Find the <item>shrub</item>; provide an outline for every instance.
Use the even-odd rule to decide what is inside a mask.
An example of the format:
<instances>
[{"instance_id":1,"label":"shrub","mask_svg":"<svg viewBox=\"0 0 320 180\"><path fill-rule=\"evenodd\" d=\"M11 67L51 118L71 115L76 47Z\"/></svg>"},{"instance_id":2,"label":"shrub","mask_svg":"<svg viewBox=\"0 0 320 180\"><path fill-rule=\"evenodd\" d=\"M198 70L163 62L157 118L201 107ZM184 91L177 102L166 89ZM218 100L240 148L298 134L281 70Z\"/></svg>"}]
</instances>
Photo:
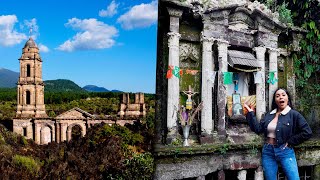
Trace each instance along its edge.
<instances>
[{"instance_id":1,"label":"shrub","mask_svg":"<svg viewBox=\"0 0 320 180\"><path fill-rule=\"evenodd\" d=\"M18 167L22 167L26 169L28 171L33 174L37 174L40 169L41 165L40 166L40 162L38 162L31 157L24 156L18 155L14 155L12 159L13 163Z\"/></svg>"}]
</instances>

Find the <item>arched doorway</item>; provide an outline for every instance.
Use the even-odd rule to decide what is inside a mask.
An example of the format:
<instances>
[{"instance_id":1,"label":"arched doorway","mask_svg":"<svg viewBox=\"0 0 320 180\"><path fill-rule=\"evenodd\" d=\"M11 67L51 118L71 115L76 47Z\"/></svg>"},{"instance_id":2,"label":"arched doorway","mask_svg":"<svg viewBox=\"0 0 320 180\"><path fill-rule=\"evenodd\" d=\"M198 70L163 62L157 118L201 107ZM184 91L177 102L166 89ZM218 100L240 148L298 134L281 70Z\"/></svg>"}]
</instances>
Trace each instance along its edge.
<instances>
[{"instance_id":1,"label":"arched doorway","mask_svg":"<svg viewBox=\"0 0 320 180\"><path fill-rule=\"evenodd\" d=\"M41 128L40 144L47 144L51 142L52 142L52 130L49 126L45 126Z\"/></svg>"},{"instance_id":2,"label":"arched doorway","mask_svg":"<svg viewBox=\"0 0 320 180\"><path fill-rule=\"evenodd\" d=\"M83 137L85 135L85 131L86 129L82 124L74 123L75 124L71 124L69 127L68 125L67 134L67 141L70 141L71 139Z\"/></svg>"},{"instance_id":3,"label":"arched doorway","mask_svg":"<svg viewBox=\"0 0 320 180\"><path fill-rule=\"evenodd\" d=\"M78 139L82 137L82 131L81 133L82 129L80 125L74 125L71 130L71 139L75 139L74 140Z\"/></svg>"}]
</instances>

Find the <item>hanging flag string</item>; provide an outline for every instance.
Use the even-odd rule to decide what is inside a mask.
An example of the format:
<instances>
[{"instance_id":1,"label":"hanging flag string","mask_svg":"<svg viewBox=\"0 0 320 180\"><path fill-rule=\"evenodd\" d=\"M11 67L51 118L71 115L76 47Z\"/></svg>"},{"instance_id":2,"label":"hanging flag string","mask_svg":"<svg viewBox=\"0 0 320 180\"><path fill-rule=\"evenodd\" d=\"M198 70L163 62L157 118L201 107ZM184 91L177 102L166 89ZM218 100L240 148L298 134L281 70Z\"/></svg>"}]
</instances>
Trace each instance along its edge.
<instances>
[{"instance_id":1,"label":"hanging flag string","mask_svg":"<svg viewBox=\"0 0 320 180\"><path fill-rule=\"evenodd\" d=\"M232 84L233 84L233 72L223 72L224 83L225 85Z\"/></svg>"},{"instance_id":2,"label":"hanging flag string","mask_svg":"<svg viewBox=\"0 0 320 180\"><path fill-rule=\"evenodd\" d=\"M183 74L182 68L181 70L178 66L174 66L170 65L169 64L166 76L167 80L168 79L172 78L173 75L177 77L177 78L181 78L181 77Z\"/></svg>"},{"instance_id":3,"label":"hanging flag string","mask_svg":"<svg viewBox=\"0 0 320 180\"><path fill-rule=\"evenodd\" d=\"M278 82L277 74L276 71L270 71L269 74L269 78L267 82L272 84L272 85L276 83L277 82Z\"/></svg>"}]
</instances>

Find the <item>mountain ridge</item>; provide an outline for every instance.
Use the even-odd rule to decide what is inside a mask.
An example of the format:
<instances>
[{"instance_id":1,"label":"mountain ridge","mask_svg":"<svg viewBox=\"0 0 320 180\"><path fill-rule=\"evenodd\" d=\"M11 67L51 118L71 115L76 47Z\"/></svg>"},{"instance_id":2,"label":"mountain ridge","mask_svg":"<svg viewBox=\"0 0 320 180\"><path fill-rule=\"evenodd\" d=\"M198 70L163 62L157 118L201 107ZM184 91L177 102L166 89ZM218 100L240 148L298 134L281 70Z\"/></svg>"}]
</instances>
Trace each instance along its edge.
<instances>
[{"instance_id":1,"label":"mountain ridge","mask_svg":"<svg viewBox=\"0 0 320 180\"><path fill-rule=\"evenodd\" d=\"M45 85L45 90L50 92L54 91L59 92L67 91L92 92L121 92L123 91L115 90L109 90L103 87L101 87L94 85L87 85L82 88L77 84L71 80L65 79L58 79L54 80L48 80L44 81ZM20 74L20 73L4 68L0 67L0 88L13 88L17 86L17 82L19 78Z\"/></svg>"}]
</instances>

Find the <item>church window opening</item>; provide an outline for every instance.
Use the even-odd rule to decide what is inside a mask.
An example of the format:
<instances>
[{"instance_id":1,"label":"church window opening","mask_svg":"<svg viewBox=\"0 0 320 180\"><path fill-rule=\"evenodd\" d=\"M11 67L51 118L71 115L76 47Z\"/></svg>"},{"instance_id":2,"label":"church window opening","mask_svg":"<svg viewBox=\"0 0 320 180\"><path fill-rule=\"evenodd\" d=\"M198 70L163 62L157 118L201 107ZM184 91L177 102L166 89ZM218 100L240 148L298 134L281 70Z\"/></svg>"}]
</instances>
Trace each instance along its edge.
<instances>
[{"instance_id":1,"label":"church window opening","mask_svg":"<svg viewBox=\"0 0 320 180\"><path fill-rule=\"evenodd\" d=\"M26 104L30 104L31 102L31 95L30 91L26 91Z\"/></svg>"},{"instance_id":2,"label":"church window opening","mask_svg":"<svg viewBox=\"0 0 320 180\"><path fill-rule=\"evenodd\" d=\"M27 66L27 77L30 77L31 75L31 69L29 63Z\"/></svg>"},{"instance_id":3,"label":"church window opening","mask_svg":"<svg viewBox=\"0 0 320 180\"><path fill-rule=\"evenodd\" d=\"M23 136L27 136L27 128L25 126L23 129Z\"/></svg>"}]
</instances>

